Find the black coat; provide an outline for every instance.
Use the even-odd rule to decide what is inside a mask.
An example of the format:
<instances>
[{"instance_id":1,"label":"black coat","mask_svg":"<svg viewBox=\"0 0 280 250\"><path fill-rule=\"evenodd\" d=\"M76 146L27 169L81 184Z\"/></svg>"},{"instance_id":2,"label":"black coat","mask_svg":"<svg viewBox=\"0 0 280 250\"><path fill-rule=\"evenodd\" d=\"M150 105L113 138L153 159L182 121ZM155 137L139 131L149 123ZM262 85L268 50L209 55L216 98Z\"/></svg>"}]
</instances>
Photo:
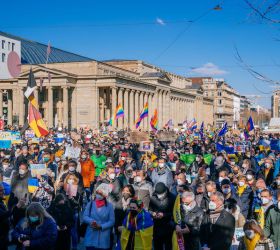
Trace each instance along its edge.
<instances>
[{"instance_id":1,"label":"black coat","mask_svg":"<svg viewBox=\"0 0 280 250\"><path fill-rule=\"evenodd\" d=\"M235 218L229 213L225 210L222 210L222 211L219 217L216 222L217 223L212 224L210 220L210 216L209 215L205 216L203 223L201 227L201 239L202 247L205 243L212 250L226 250L230 249L231 244L235 229Z\"/></svg>"},{"instance_id":2,"label":"black coat","mask_svg":"<svg viewBox=\"0 0 280 250\"><path fill-rule=\"evenodd\" d=\"M200 250L200 228L203 220L204 214L204 210L196 205L194 208L187 212L185 210L181 209L182 219L182 223L183 223L182 227L183 229L186 225L189 229L190 233L184 235L185 250Z\"/></svg>"},{"instance_id":3,"label":"black coat","mask_svg":"<svg viewBox=\"0 0 280 250\"><path fill-rule=\"evenodd\" d=\"M9 225L9 218L11 214L10 213L6 208L6 207L1 199L0 202L0 244L5 250L8 245L8 241ZM1 246L0 249L2 249Z\"/></svg>"},{"instance_id":4,"label":"black coat","mask_svg":"<svg viewBox=\"0 0 280 250\"><path fill-rule=\"evenodd\" d=\"M175 201L175 197L169 192L168 192L166 197L162 200L158 199L158 198L154 193L151 198L149 206L149 212L152 213L163 213L163 218L159 219L155 218L153 218L154 224L154 235L161 237L166 235L167 237L172 236L173 226L171 223L173 208Z\"/></svg>"}]
</instances>

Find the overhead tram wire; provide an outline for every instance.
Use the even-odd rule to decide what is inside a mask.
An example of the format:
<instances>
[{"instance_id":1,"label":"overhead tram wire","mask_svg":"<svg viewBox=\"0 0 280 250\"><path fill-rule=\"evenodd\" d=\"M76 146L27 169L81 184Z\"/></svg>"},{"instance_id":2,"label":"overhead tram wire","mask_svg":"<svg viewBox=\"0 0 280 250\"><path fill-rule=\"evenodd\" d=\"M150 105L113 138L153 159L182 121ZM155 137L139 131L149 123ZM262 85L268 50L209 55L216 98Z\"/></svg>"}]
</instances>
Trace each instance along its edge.
<instances>
[{"instance_id":1,"label":"overhead tram wire","mask_svg":"<svg viewBox=\"0 0 280 250\"><path fill-rule=\"evenodd\" d=\"M153 60L154 62L156 61L170 49L178 40L186 31L190 29L192 25L201 19L206 16L212 11L218 11L222 9L221 7L225 0L223 0L221 3L210 9L205 12L201 15L195 19L191 21L190 22L182 31L178 33L174 39L168 45L165 49L156 56Z\"/></svg>"}]
</instances>

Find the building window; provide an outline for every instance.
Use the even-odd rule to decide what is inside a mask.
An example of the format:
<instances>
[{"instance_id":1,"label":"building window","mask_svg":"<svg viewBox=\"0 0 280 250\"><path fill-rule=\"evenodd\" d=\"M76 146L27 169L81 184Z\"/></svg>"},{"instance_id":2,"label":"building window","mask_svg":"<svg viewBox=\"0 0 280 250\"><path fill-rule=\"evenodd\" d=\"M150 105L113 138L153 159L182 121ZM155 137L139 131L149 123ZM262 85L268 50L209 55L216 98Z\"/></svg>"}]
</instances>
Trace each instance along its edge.
<instances>
[{"instance_id":1,"label":"building window","mask_svg":"<svg viewBox=\"0 0 280 250\"><path fill-rule=\"evenodd\" d=\"M11 43L9 41L8 44L8 50L12 49L10 47Z\"/></svg>"},{"instance_id":2,"label":"building window","mask_svg":"<svg viewBox=\"0 0 280 250\"><path fill-rule=\"evenodd\" d=\"M2 62L6 62L5 61L6 54L4 53L2 53Z\"/></svg>"},{"instance_id":3,"label":"building window","mask_svg":"<svg viewBox=\"0 0 280 250\"><path fill-rule=\"evenodd\" d=\"M222 104L222 100L220 98L218 101L219 106L220 105Z\"/></svg>"},{"instance_id":4,"label":"building window","mask_svg":"<svg viewBox=\"0 0 280 250\"><path fill-rule=\"evenodd\" d=\"M5 40L2 40L2 49L5 49Z\"/></svg>"},{"instance_id":5,"label":"building window","mask_svg":"<svg viewBox=\"0 0 280 250\"><path fill-rule=\"evenodd\" d=\"M14 51L15 47L15 43L12 43L12 51Z\"/></svg>"},{"instance_id":6,"label":"building window","mask_svg":"<svg viewBox=\"0 0 280 250\"><path fill-rule=\"evenodd\" d=\"M222 96L222 95L221 91L218 91L218 96Z\"/></svg>"}]
</instances>

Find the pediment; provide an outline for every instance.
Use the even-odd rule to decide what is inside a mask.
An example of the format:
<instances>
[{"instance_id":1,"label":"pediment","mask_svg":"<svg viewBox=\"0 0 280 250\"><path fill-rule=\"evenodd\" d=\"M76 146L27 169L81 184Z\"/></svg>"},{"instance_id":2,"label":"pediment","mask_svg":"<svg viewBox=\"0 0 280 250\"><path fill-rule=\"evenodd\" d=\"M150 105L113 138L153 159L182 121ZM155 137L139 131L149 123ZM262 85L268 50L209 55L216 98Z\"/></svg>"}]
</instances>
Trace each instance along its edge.
<instances>
[{"instance_id":1,"label":"pediment","mask_svg":"<svg viewBox=\"0 0 280 250\"><path fill-rule=\"evenodd\" d=\"M75 75L67 72L65 72L61 70L53 69L45 67L40 65L37 65L32 67L32 70L35 78L47 78L49 73L51 74L52 78L57 77L75 77ZM22 72L19 76L19 78L28 78L30 70L30 68L27 70Z\"/></svg>"}]
</instances>

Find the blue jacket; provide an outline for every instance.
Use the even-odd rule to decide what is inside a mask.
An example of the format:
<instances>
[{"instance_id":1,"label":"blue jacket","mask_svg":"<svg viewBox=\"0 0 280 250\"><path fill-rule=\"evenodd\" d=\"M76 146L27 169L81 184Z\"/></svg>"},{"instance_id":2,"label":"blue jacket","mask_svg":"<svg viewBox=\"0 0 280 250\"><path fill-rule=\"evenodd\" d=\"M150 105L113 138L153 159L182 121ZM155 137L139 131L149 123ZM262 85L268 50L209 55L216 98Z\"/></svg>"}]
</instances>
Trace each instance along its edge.
<instances>
[{"instance_id":1,"label":"blue jacket","mask_svg":"<svg viewBox=\"0 0 280 250\"><path fill-rule=\"evenodd\" d=\"M87 247L91 247L109 249L110 247L110 237L111 231L114 225L115 221L114 209L112 204L108 202L105 206L98 208L97 209L95 201L90 201L87 205L83 215L83 221L88 225L85 236L84 241L84 245ZM94 221L101 226L101 230L97 230L93 229L90 225Z\"/></svg>"},{"instance_id":2,"label":"blue jacket","mask_svg":"<svg viewBox=\"0 0 280 250\"><path fill-rule=\"evenodd\" d=\"M12 237L15 242L18 242L18 238L19 238L21 234L28 236L30 240L30 250L39 250L37 249L44 250L50 250L55 249L56 242L57 238L57 226L55 222L52 218L45 218L43 224L37 227L23 227L26 223L26 219L21 220L15 228L12 234ZM24 249L22 245L17 247L17 249Z\"/></svg>"},{"instance_id":3,"label":"blue jacket","mask_svg":"<svg viewBox=\"0 0 280 250\"><path fill-rule=\"evenodd\" d=\"M237 202L240 206L241 212L245 218L250 218L252 213L252 207L254 198L254 194L251 187L247 186L245 190L244 191L240 197L236 192L235 195L236 199L237 197Z\"/></svg>"}]
</instances>

